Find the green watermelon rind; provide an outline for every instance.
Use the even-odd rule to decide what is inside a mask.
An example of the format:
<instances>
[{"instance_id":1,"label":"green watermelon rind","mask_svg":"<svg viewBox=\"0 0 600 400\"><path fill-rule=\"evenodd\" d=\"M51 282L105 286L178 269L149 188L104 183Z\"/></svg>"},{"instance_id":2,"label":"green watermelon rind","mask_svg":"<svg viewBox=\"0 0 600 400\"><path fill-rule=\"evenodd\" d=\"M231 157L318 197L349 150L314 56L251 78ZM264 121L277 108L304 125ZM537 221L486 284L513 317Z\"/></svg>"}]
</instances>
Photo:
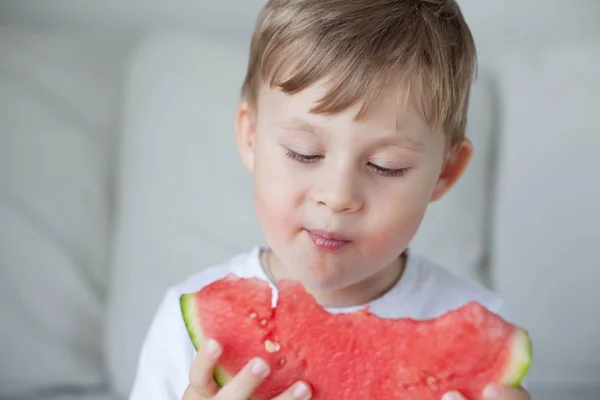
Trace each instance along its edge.
<instances>
[{"instance_id":1,"label":"green watermelon rind","mask_svg":"<svg viewBox=\"0 0 600 400\"><path fill-rule=\"evenodd\" d=\"M180 305L185 325L196 352L201 350L205 340L201 328L201 324L197 317L198 313L196 308L195 299L193 294L184 294L180 296ZM231 379L232 375L228 373L222 368L216 365L214 372L214 379L221 388Z\"/></svg>"},{"instance_id":2,"label":"green watermelon rind","mask_svg":"<svg viewBox=\"0 0 600 400\"><path fill-rule=\"evenodd\" d=\"M516 388L520 386L529 370L533 356L532 343L528 334L524 329L517 329L514 334L511 351L511 360L499 382L499 383Z\"/></svg>"}]
</instances>

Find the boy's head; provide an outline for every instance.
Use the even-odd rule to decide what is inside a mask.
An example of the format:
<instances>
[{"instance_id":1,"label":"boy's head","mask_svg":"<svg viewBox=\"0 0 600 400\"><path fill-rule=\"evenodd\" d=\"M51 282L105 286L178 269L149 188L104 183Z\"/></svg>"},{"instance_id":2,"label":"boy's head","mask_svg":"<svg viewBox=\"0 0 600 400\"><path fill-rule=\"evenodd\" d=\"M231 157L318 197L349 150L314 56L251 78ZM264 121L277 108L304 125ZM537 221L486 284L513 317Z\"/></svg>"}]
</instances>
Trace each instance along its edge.
<instances>
[{"instance_id":1,"label":"boy's head","mask_svg":"<svg viewBox=\"0 0 600 400\"><path fill-rule=\"evenodd\" d=\"M469 94L476 67L475 45L455 0L270 0L261 12L251 43L250 58L237 119L237 140L244 164L254 173L257 212L268 241L277 258L274 262L292 276L317 289L331 289L347 287L384 273L387 266L394 265L416 232L429 202L440 198L460 176L470 157L472 145L464 138Z\"/></svg>"}]
</instances>

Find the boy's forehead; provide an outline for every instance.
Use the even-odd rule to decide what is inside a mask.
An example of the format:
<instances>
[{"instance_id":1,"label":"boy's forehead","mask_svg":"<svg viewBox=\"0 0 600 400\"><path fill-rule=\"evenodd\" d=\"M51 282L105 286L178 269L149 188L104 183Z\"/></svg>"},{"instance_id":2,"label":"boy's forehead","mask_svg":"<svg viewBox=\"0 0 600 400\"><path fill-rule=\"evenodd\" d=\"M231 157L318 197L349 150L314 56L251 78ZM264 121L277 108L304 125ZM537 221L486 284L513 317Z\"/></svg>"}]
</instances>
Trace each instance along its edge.
<instances>
[{"instance_id":1,"label":"boy's forehead","mask_svg":"<svg viewBox=\"0 0 600 400\"><path fill-rule=\"evenodd\" d=\"M317 82L301 91L293 94L284 93L281 89L263 83L258 93L258 105L262 112L279 121L305 121L309 120L325 122L329 119L343 119L356 124L363 124L378 125L390 129L399 130L412 129L429 129L428 125L419 107L419 95L404 85L392 86L384 90L378 98L368 104L362 99L348 108L336 114L316 114L312 111L328 91L327 86L321 82ZM361 113L362 107L367 106L367 112Z\"/></svg>"}]
</instances>

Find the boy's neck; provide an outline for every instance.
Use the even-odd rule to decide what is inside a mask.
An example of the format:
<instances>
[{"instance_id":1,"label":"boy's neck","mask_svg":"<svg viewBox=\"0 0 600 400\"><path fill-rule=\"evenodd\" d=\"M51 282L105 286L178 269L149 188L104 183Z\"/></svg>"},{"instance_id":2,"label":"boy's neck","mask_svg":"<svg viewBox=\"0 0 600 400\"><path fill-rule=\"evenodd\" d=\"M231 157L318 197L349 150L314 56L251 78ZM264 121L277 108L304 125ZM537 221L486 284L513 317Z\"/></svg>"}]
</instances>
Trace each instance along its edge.
<instances>
[{"instance_id":1,"label":"boy's neck","mask_svg":"<svg viewBox=\"0 0 600 400\"><path fill-rule=\"evenodd\" d=\"M365 280L353 285L337 290L321 290L308 287L306 288L309 293L314 296L317 302L324 307L333 308L341 308L357 306L366 304L382 296L392 289L401 278L405 268L407 258L404 251L392 264ZM280 280L288 278L284 268L281 267L281 263L271 249L267 249L261 253L260 260L265 273L270 280L275 284Z\"/></svg>"}]
</instances>

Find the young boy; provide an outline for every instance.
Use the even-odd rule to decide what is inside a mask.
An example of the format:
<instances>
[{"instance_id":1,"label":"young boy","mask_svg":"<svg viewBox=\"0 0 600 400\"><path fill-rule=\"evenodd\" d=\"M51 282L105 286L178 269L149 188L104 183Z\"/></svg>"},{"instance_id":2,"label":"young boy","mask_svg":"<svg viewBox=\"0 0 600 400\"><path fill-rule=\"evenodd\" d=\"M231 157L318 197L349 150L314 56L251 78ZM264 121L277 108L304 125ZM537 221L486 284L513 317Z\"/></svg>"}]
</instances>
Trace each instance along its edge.
<instances>
[{"instance_id":1,"label":"young boy","mask_svg":"<svg viewBox=\"0 0 600 400\"><path fill-rule=\"evenodd\" d=\"M257 216L270 246L237 255L218 266L210 267L167 291L145 340L131 399L246 400L268 374L270 366L256 358L221 390L212 379L212 372L222 348L211 340L196 355L182 319L178 301L180 294L195 291L231 272L244 277L259 277L271 283L275 296L277 282L283 278L299 280L316 299L331 312L349 312L369 304L371 311L383 317L431 318L476 299L494 312L505 315L504 302L495 294L475 284L461 280L408 249L429 203L442 197L460 177L472 154L472 144L464 137L469 93L475 70L476 51L471 34L454 0L270 0L260 15L252 40L249 65L237 118L237 144L245 167L253 173ZM484 399L522 400L530 398L525 390L491 386L485 390ZM276 399L310 399L310 382L298 382ZM449 393L443 399L461 399L461 395Z\"/></svg>"}]
</instances>

